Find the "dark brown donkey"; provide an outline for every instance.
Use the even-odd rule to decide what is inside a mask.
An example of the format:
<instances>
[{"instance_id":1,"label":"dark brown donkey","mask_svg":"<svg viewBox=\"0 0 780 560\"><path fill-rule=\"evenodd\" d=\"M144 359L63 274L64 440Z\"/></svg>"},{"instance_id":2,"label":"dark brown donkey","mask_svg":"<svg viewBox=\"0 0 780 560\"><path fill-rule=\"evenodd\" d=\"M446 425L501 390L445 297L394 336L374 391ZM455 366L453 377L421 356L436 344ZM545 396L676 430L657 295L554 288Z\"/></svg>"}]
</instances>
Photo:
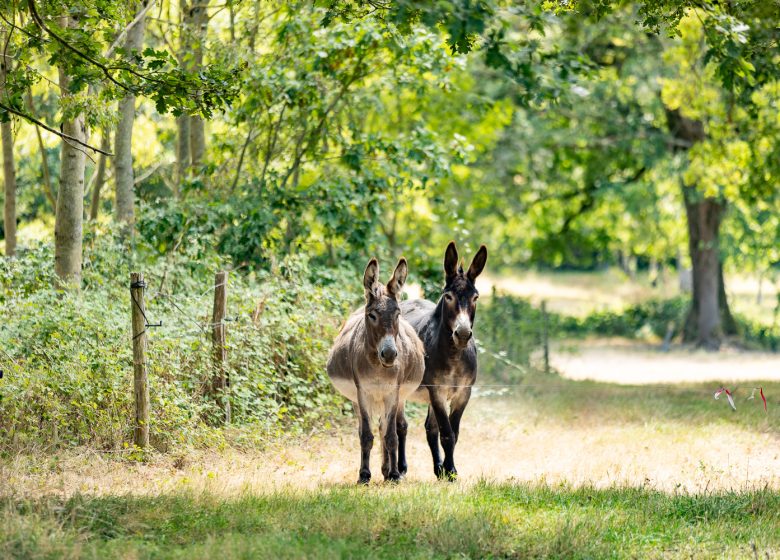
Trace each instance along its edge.
<instances>
[{"instance_id":1,"label":"dark brown donkey","mask_svg":"<svg viewBox=\"0 0 780 560\"><path fill-rule=\"evenodd\" d=\"M467 272L458 264L458 253L454 242L450 242L446 250L444 259L445 285L443 293L437 304L424 300L403 301L401 305L402 314L414 327L425 347L425 371L422 385L410 399L429 403L425 425L428 443L432 454L434 470L436 477L454 479L457 475L454 460L454 451L458 437L461 418L471 396L471 390L477 375L477 355L472 333L478 295L474 282L485 266L487 259L487 251L484 245L480 247ZM442 463L439 447L439 435L445 458Z\"/></svg>"},{"instance_id":2,"label":"dark brown donkey","mask_svg":"<svg viewBox=\"0 0 780 560\"><path fill-rule=\"evenodd\" d=\"M407 261L401 258L387 286L379 282L377 259L371 259L365 271L363 281L365 290L366 306L351 315L338 335L328 357L327 372L335 387L354 403L358 415L361 450L361 463L358 483L368 483L371 476L369 465L370 452L373 445L372 421L379 412L383 460L382 470L385 480L397 481L406 471L405 445L407 426L403 411L407 399L419 386L424 372L424 349L413 328L401 317L398 300L407 275Z\"/></svg>"}]
</instances>

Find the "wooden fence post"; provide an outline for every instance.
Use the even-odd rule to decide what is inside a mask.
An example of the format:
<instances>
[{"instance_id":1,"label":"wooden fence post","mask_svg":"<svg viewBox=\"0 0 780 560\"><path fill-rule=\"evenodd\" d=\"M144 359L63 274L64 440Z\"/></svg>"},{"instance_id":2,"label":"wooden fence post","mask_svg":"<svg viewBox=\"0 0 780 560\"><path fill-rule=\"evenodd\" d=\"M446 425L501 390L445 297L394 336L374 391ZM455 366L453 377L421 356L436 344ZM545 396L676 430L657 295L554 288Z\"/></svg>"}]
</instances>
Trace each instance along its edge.
<instances>
[{"instance_id":1,"label":"wooden fence post","mask_svg":"<svg viewBox=\"0 0 780 560\"><path fill-rule=\"evenodd\" d=\"M132 317L134 382L135 414L134 432L133 440L135 445L142 448L148 446L149 442L149 391L146 358L146 346L147 342L144 295L145 284L143 274L135 272L130 275L130 286Z\"/></svg>"},{"instance_id":2,"label":"wooden fence post","mask_svg":"<svg viewBox=\"0 0 780 560\"><path fill-rule=\"evenodd\" d=\"M541 309L543 324L543 338L544 360L544 368L545 374L549 374L550 370L549 357L549 319L547 309L546 300L541 301Z\"/></svg>"},{"instance_id":3,"label":"wooden fence post","mask_svg":"<svg viewBox=\"0 0 780 560\"><path fill-rule=\"evenodd\" d=\"M224 271L216 272L215 279L214 300L212 320L212 336L214 363L214 375L212 385L214 394L220 404L224 414L224 420L227 425L231 422L231 411L229 395L229 377L225 367L227 355L225 319L227 311L227 291L228 273Z\"/></svg>"}]
</instances>

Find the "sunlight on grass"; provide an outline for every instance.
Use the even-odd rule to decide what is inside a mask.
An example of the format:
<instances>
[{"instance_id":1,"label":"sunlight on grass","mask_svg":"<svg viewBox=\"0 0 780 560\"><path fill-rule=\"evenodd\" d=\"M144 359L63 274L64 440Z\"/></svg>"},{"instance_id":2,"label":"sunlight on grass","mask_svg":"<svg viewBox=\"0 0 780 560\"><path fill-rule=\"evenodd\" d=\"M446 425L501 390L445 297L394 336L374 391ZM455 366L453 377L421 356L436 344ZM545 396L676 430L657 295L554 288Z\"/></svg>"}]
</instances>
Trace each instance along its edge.
<instances>
[{"instance_id":1,"label":"sunlight on grass","mask_svg":"<svg viewBox=\"0 0 780 560\"><path fill-rule=\"evenodd\" d=\"M106 556L178 558L303 557L528 557L614 557L650 556L711 558L722 557L750 557L752 544L774 556L780 549L780 494L771 491L693 495L670 495L641 488L602 489L482 482L470 487L437 483L363 488L334 486L316 491L288 491L265 495L248 494L226 499L207 494L93 498L78 495L66 501L52 496L34 500L4 500L0 504L0 556L7 558L102 557Z\"/></svg>"}]
</instances>

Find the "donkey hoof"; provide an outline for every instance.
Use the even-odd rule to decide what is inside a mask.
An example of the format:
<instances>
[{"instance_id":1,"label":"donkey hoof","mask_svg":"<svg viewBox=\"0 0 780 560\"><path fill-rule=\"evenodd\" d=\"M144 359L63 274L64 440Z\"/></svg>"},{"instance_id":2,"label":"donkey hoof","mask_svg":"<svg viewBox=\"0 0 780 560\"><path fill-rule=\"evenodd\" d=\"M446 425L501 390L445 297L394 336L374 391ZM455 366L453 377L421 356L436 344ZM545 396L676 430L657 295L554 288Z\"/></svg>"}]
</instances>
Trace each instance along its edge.
<instances>
[{"instance_id":1,"label":"donkey hoof","mask_svg":"<svg viewBox=\"0 0 780 560\"><path fill-rule=\"evenodd\" d=\"M438 479L442 480L451 481L455 481L457 478L457 472L454 466L450 468L444 467L446 466L439 465L435 470Z\"/></svg>"},{"instance_id":2,"label":"donkey hoof","mask_svg":"<svg viewBox=\"0 0 780 560\"><path fill-rule=\"evenodd\" d=\"M398 472L390 472L385 478L386 481L392 483L396 483L400 481L402 477L400 473Z\"/></svg>"},{"instance_id":3,"label":"donkey hoof","mask_svg":"<svg viewBox=\"0 0 780 560\"><path fill-rule=\"evenodd\" d=\"M441 479L444 475L444 469L442 465L443 464L435 464L434 467L434 473L437 478Z\"/></svg>"},{"instance_id":4,"label":"donkey hoof","mask_svg":"<svg viewBox=\"0 0 780 560\"><path fill-rule=\"evenodd\" d=\"M365 471L361 471L359 475L358 484L363 485L368 485L370 481L371 477L371 476L370 472Z\"/></svg>"},{"instance_id":5,"label":"donkey hoof","mask_svg":"<svg viewBox=\"0 0 780 560\"><path fill-rule=\"evenodd\" d=\"M399 472L402 477L406 475L407 473L408 468L406 464L399 464Z\"/></svg>"}]
</instances>

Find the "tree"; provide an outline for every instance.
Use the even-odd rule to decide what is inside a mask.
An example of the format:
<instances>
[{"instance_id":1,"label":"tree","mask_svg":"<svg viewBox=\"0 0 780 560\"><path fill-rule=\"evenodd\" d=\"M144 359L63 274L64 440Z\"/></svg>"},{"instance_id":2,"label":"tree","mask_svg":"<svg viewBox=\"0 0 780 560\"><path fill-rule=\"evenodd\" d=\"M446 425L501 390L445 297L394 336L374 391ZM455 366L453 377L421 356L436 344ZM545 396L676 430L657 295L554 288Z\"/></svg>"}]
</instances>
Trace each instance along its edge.
<instances>
[{"instance_id":1,"label":"tree","mask_svg":"<svg viewBox=\"0 0 780 560\"><path fill-rule=\"evenodd\" d=\"M17 188L13 146L14 142L11 118L7 116L0 124L3 160L4 197L4 226L5 252L6 256L11 257L15 255L17 242L16 235L16 192ZM8 46L10 42L9 32L4 29L0 33L0 44L4 48L0 56L0 98L4 98L8 95L6 86L9 72L12 62L12 57L8 55Z\"/></svg>"},{"instance_id":2,"label":"tree","mask_svg":"<svg viewBox=\"0 0 780 560\"><path fill-rule=\"evenodd\" d=\"M115 138L115 154L114 158L116 189L116 198L115 219L120 222L132 224L134 220L134 179L132 149L133 127L136 109L136 97L134 93L130 92L119 101L119 122L116 129ZM137 3L137 13L129 27L124 48L126 55L130 57L139 52L143 48L145 25L145 15L149 0L145 0ZM99 176L98 181L103 179Z\"/></svg>"},{"instance_id":3,"label":"tree","mask_svg":"<svg viewBox=\"0 0 780 560\"><path fill-rule=\"evenodd\" d=\"M62 133L68 137L62 139L60 177L55 224L55 271L62 286L79 286L81 281L84 180L86 160L86 153L82 146L87 144L88 138L86 121L84 114L76 109L65 117L62 124ZM75 93L74 82L68 66L63 63L58 69L59 75L59 86L65 99ZM60 25L63 30L79 29L80 25L78 15L61 16Z\"/></svg>"}]
</instances>

